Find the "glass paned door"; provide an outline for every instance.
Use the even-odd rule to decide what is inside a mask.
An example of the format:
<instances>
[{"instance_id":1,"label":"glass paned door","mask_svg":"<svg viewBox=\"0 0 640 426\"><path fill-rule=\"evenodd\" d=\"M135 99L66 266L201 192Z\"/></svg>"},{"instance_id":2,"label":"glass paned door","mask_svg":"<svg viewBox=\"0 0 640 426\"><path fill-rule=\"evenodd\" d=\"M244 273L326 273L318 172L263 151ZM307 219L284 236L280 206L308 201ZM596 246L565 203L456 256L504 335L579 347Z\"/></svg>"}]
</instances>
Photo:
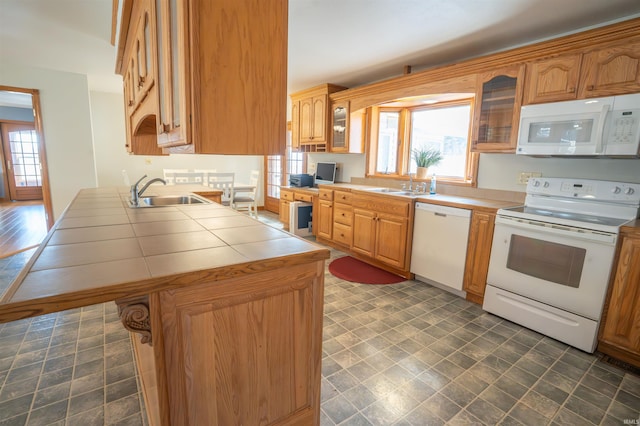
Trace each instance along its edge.
<instances>
[{"instance_id":1,"label":"glass paned door","mask_svg":"<svg viewBox=\"0 0 640 426\"><path fill-rule=\"evenodd\" d=\"M37 200L42 199L42 189L41 168L39 150L39 146L35 129L32 125L22 124L14 124L4 123L2 126L2 133L4 157L6 162L6 168L10 199L16 201Z\"/></svg>"}]
</instances>

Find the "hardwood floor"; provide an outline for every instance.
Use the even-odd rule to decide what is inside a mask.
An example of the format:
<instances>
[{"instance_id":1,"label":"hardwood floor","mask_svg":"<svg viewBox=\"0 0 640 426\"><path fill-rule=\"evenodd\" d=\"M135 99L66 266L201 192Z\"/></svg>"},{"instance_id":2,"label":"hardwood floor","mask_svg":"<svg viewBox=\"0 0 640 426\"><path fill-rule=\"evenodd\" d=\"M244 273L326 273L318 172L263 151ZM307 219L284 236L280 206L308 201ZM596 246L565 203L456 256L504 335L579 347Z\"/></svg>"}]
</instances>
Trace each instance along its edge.
<instances>
[{"instance_id":1,"label":"hardwood floor","mask_svg":"<svg viewBox=\"0 0 640 426\"><path fill-rule=\"evenodd\" d=\"M29 249L38 245L46 235L47 231L44 208L42 201L29 201L25 202L4 202L0 203L0 259Z\"/></svg>"}]
</instances>

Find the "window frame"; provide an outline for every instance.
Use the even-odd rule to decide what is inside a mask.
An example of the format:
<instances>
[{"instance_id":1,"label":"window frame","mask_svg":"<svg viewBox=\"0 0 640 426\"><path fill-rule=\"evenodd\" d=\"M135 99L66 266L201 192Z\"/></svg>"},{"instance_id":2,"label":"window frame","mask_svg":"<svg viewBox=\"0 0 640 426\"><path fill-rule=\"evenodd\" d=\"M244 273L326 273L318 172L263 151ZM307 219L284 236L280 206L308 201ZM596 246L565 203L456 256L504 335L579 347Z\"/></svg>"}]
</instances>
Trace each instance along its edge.
<instances>
[{"instance_id":1,"label":"window frame","mask_svg":"<svg viewBox=\"0 0 640 426\"><path fill-rule=\"evenodd\" d=\"M472 151L472 132L474 113L474 98L467 98L426 105L422 104L402 107L381 105L372 107L371 136L369 143L369 155L367 177L376 178L387 178L401 180L408 180L408 174L411 161L410 153L411 139L411 114L415 111L453 107L463 105L470 105L470 111L465 170L465 178L458 178L447 176L438 176L438 182L454 185L476 187L479 158L479 154ZM377 159L379 127L379 113L387 111L400 111L398 135L397 173L383 173L377 172ZM416 179L420 181L430 181L430 176L426 179Z\"/></svg>"}]
</instances>

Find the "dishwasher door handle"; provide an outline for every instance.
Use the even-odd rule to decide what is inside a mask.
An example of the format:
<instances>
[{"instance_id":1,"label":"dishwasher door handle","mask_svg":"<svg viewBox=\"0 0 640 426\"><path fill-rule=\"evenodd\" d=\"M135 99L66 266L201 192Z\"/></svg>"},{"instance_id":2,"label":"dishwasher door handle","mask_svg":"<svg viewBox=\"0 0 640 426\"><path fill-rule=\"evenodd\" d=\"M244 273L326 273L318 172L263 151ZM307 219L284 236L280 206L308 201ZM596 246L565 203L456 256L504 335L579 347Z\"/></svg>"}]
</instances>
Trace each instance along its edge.
<instances>
[{"instance_id":1,"label":"dishwasher door handle","mask_svg":"<svg viewBox=\"0 0 640 426\"><path fill-rule=\"evenodd\" d=\"M438 212L434 212L435 217L436 216L447 217L447 214L442 213Z\"/></svg>"}]
</instances>

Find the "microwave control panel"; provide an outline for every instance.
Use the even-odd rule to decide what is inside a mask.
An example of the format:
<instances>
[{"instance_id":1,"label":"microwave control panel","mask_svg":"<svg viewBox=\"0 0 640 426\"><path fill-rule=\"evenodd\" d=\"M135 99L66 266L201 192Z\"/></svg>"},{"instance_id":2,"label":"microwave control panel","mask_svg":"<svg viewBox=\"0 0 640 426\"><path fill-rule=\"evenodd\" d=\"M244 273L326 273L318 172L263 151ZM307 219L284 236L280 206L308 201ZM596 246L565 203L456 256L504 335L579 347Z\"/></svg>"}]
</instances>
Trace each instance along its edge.
<instances>
[{"instance_id":1,"label":"microwave control panel","mask_svg":"<svg viewBox=\"0 0 640 426\"><path fill-rule=\"evenodd\" d=\"M607 144L628 144L637 143L640 138L640 109L635 109L631 110L615 110L611 112L611 127L608 134Z\"/></svg>"}]
</instances>

